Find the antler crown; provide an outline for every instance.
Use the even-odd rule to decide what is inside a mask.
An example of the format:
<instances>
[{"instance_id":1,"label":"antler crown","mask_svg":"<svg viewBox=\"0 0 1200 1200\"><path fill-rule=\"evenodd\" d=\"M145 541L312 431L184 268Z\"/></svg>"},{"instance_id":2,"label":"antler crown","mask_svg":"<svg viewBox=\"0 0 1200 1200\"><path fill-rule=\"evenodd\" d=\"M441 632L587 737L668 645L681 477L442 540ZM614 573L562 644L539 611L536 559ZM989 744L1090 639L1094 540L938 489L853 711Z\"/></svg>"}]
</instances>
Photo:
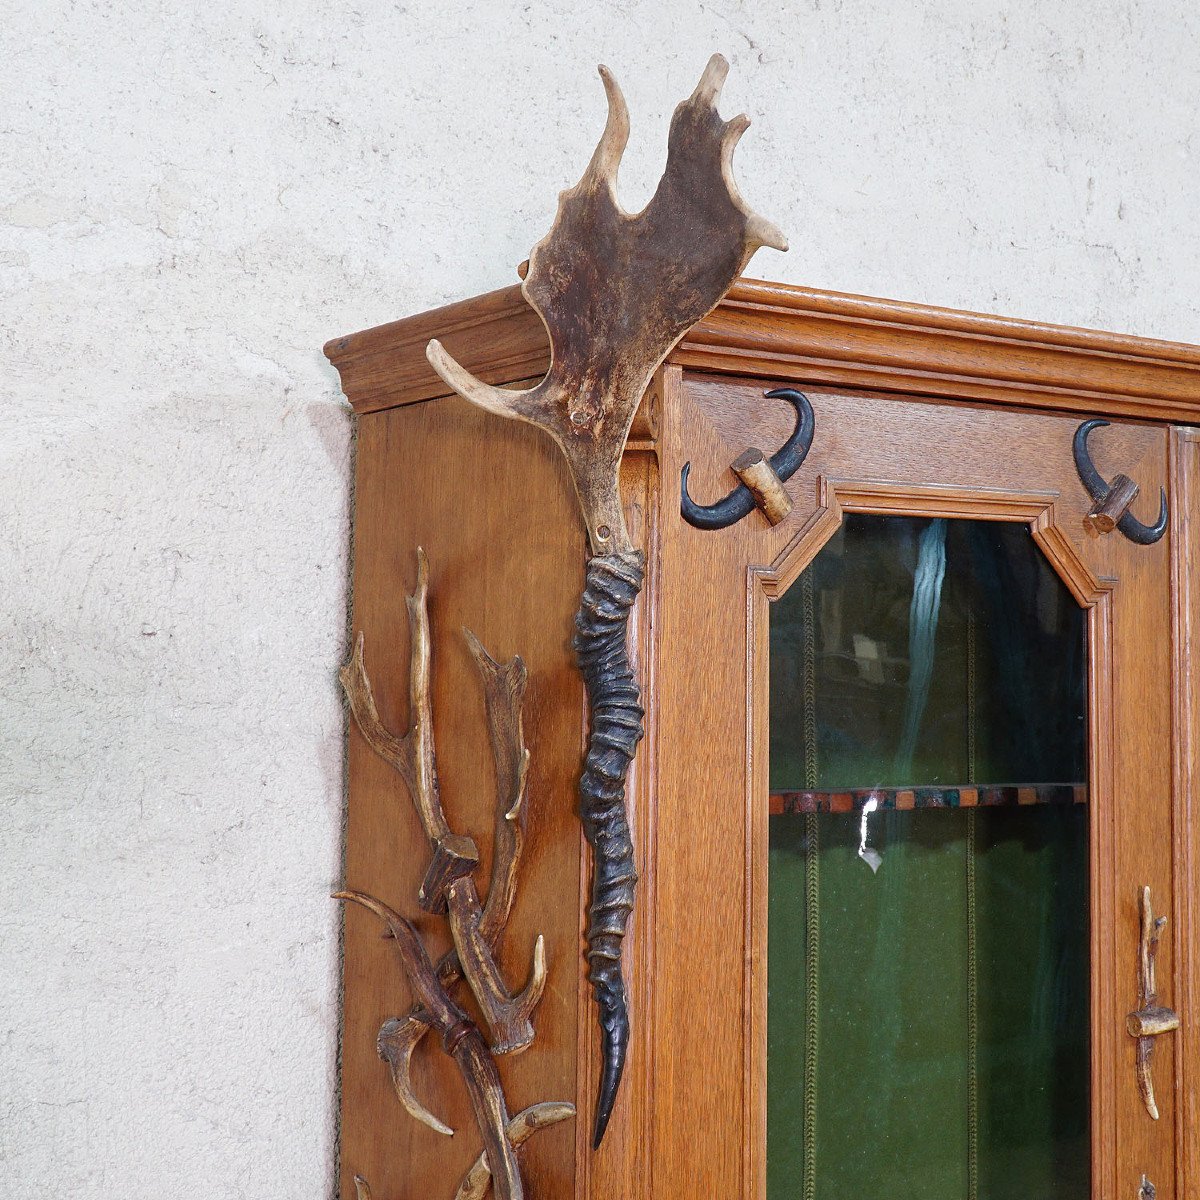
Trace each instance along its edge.
<instances>
[{"instance_id":1,"label":"antler crown","mask_svg":"<svg viewBox=\"0 0 1200 1200\"><path fill-rule=\"evenodd\" d=\"M544 322L551 344L551 365L545 378L531 390L513 391L484 384L459 365L435 339L426 347L430 364L453 391L490 412L527 421L548 431L567 456L595 554L623 553L630 549L617 486L619 463L634 413L654 372L683 335L716 305L759 247L788 248L782 232L744 204L732 176L732 153L750 121L743 115L724 122L715 108L729 65L720 54L712 56L693 94L675 109L670 128L666 167L654 196L639 214L622 210L616 194L617 171L629 136L628 107L610 70L599 67L609 105L604 131L580 182L560 195L555 223L531 253L522 292Z\"/></svg>"}]
</instances>

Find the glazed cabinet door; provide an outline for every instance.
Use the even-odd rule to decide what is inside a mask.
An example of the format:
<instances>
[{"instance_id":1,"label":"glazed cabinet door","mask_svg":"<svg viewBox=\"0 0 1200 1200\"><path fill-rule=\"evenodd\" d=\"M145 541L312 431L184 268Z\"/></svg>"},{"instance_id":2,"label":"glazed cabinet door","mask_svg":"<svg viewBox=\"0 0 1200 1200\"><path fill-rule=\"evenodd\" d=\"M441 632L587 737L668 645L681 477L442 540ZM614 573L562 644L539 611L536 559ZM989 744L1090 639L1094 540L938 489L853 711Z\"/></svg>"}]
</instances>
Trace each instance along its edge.
<instances>
[{"instance_id":1,"label":"glazed cabinet door","mask_svg":"<svg viewBox=\"0 0 1200 1200\"><path fill-rule=\"evenodd\" d=\"M812 449L785 487L792 510L773 526L759 509L723 529L697 529L679 517L679 472L690 462L689 495L708 505L737 483L728 466L750 446L770 453L786 441L797 418L787 398L764 398L770 383L687 376L664 375L655 692L657 777L646 936L651 942L646 1137L654 1149L648 1195L741 1196L751 1200L1091 1200L1175 1196L1188 1135L1182 1124L1177 984L1183 975L1178 912L1177 653L1178 524L1154 538L1172 445L1167 428L1119 422L1092 429L1087 449L1101 477L1128 476L1140 489L1120 527L1095 516L1072 449L1080 418L811 390Z\"/></svg>"}]
</instances>

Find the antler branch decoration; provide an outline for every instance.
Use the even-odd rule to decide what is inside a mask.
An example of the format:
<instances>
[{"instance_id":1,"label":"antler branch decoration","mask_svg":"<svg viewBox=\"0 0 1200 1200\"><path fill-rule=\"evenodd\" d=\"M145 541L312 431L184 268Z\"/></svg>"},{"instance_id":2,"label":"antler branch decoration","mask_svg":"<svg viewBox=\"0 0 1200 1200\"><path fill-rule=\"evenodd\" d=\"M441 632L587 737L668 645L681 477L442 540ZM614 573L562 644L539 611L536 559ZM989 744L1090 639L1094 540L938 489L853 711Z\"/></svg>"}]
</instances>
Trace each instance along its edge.
<instances>
[{"instance_id":1,"label":"antler branch decoration","mask_svg":"<svg viewBox=\"0 0 1200 1200\"><path fill-rule=\"evenodd\" d=\"M594 1146L603 1140L625 1064L630 1029L620 954L638 880L625 804L625 780L643 728L639 692L625 649L629 612L642 586L644 559L628 534L619 489L619 467L634 414L654 373L684 333L714 308L760 246L787 249L782 233L743 203L732 176L732 154L749 121L744 115L723 122L715 107L729 64L714 54L691 97L677 107L671 122L665 171L653 197L641 214L624 213L615 194L617 172L629 135L629 110L609 69L599 68L608 99L608 119L601 139L579 184L561 194L553 228L531 253L522 291L547 328L552 362L546 377L532 389L512 392L483 383L458 364L435 339L427 345L427 358L442 380L461 396L490 412L536 425L556 440L568 463L591 545L575 643L591 713L589 745L579 786L580 814L595 863L587 934L589 971L601 1024L603 1068L594 1126Z\"/></svg>"},{"instance_id":2,"label":"antler branch decoration","mask_svg":"<svg viewBox=\"0 0 1200 1200\"><path fill-rule=\"evenodd\" d=\"M464 632L482 683L496 780L497 803L491 879L486 902L480 902L473 875L480 857L472 839L451 832L441 805L433 737L431 698L431 643L428 613L428 562L419 548L417 588L406 600L411 634L409 732L397 738L380 719L365 664L362 633L340 677L355 720L369 746L402 776L432 846L432 859L417 899L423 911L446 915L455 947L434 966L413 924L383 902L357 890L340 892L335 897L362 906L381 918L418 1002L405 1018L386 1021L378 1037L379 1054L388 1062L397 1096L408 1113L443 1135L454 1132L418 1101L410 1078L411 1055L430 1028L441 1034L443 1047L460 1068L484 1143L483 1154L464 1179L455 1200L482 1200L491 1181L498 1200L522 1200L523 1189L515 1151L532 1133L575 1114L572 1104L540 1103L510 1118L493 1055L516 1052L528 1046L534 1036L531 1019L547 980L543 937L536 938L529 981L519 996L510 997L495 961L495 948L510 916L526 825L526 787L529 753L524 743L521 712L528 674L520 657L497 664L470 631ZM465 978L484 1016L492 1043L451 996L456 983ZM358 1180L360 1196L371 1196L367 1184Z\"/></svg>"}]
</instances>

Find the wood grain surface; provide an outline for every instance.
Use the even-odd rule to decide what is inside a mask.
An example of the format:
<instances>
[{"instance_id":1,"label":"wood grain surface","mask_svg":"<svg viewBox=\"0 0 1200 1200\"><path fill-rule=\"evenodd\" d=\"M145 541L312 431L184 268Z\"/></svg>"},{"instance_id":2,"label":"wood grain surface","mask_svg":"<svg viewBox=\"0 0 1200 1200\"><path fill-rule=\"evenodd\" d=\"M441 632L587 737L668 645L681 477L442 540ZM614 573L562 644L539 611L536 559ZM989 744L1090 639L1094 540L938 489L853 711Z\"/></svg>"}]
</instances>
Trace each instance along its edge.
<instances>
[{"instance_id":1,"label":"wood grain surface","mask_svg":"<svg viewBox=\"0 0 1200 1200\"><path fill-rule=\"evenodd\" d=\"M1178 343L979 314L742 278L669 356L668 362L700 372L768 376L775 382L849 386L941 398L1190 423L1200 422L1200 348ZM324 348L357 411L363 413L443 395L449 391L424 358L424 345L435 335L464 367L490 384L540 376L549 368L549 341L544 327L515 285L443 308L331 340Z\"/></svg>"},{"instance_id":2,"label":"wood grain surface","mask_svg":"<svg viewBox=\"0 0 1200 1200\"><path fill-rule=\"evenodd\" d=\"M573 803L587 723L570 648L571 622L586 555L569 478L548 438L450 399L423 360L424 341L437 335L471 371L498 384L533 378L545 369L545 333L515 288L329 344L360 420L355 529L354 628L363 630L381 712L393 729L406 725L407 628L403 600L418 543L430 554L435 718L447 817L490 853L491 782L484 711L460 626L470 625L497 658L520 653L531 667L525 726L531 753L529 848L501 970L516 984L535 932L545 932L551 971L533 1048L499 1063L514 1110L541 1098L576 1102L580 1120L540 1133L522 1150L531 1200L764 1196L767 758L767 636L770 608L851 510L1022 521L1089 613L1094 1200L1135 1194L1145 1172L1162 1200L1184 1200L1200 1185L1200 899L1200 689L1194 648L1200 644L1200 433L1160 423L1200 420L1200 349L742 280L661 368L636 421L621 475L630 538L647 554L647 583L635 610L630 649L647 703L647 732L631 772L629 797L642 894L627 948L634 1035L626 1083L600 1154L586 1145L598 1064L579 953L588 864ZM402 1112L373 1044L380 1023L410 1004L369 914L346 914L342 1195L351 1200L356 1173L370 1180L376 1200L438 1200L479 1154L457 1072L429 1039L415 1070L423 1101L462 1132L442 1139ZM352 732L346 886L375 894L408 916L425 860L424 835L394 776ZM750 445L771 453L792 431L794 411L763 391L803 382L818 416L812 452L785 488L795 508L774 529L757 510L732 529L701 533L678 518L680 467L690 460L692 497L706 504L733 486L729 464ZM1162 1120L1151 1122L1138 1094L1126 1016L1137 1004L1138 889L1147 883L1169 921L1160 950L1160 993L1184 1024L1158 1041L1154 1067ZM1084 526L1091 500L1075 475L1070 440L1082 412L1119 418L1090 441L1097 469L1138 483L1132 513L1152 523L1160 484L1168 484L1173 518L1166 538L1147 548Z\"/></svg>"},{"instance_id":3,"label":"wood grain surface","mask_svg":"<svg viewBox=\"0 0 1200 1200\"><path fill-rule=\"evenodd\" d=\"M497 1060L512 1112L540 1100L575 1100L579 945L578 888L581 843L572 799L581 745L582 689L569 654L571 623L583 574L584 548L570 482L555 448L535 430L489 416L458 399L376 415L360 425L357 455L353 624L363 635L380 714L390 729L405 729L408 721L408 625L403 598L415 581L414 547L423 545L429 557L434 729L438 747L442 804L453 827L474 837L482 853L481 876L490 868L494 788L487 724L478 677L462 629L469 626L498 659L520 653L529 667L524 729L530 752L528 833L516 903L498 960L507 980L522 983L535 936L546 935L550 978L538 1012L536 1048ZM401 1107L374 1044L383 1020L407 1013L411 1000L374 916L357 910L346 912L341 1155L342 1196L354 1197L354 1175L368 1179L376 1200L449 1197L481 1150L458 1070L431 1037L419 1047L413 1075L422 1101L458 1132L448 1139L415 1122ZM434 954L448 947L441 919L421 914L414 899L429 860L426 836L396 774L351 730L345 886L381 898L415 923ZM568 1122L540 1133L521 1150L529 1197L556 1197L574 1194L574 1131Z\"/></svg>"},{"instance_id":4,"label":"wood grain surface","mask_svg":"<svg viewBox=\"0 0 1200 1200\"><path fill-rule=\"evenodd\" d=\"M1160 989L1171 987L1168 997L1181 1016L1181 1027L1176 1036L1175 1117L1179 1147L1179 1196L1191 1197L1200 1189L1200 428L1173 428L1170 449L1172 524L1168 535L1171 540L1174 729L1173 733L1175 868L1174 906L1176 958L1174 979L1160 973Z\"/></svg>"},{"instance_id":5,"label":"wood grain surface","mask_svg":"<svg viewBox=\"0 0 1200 1200\"><path fill-rule=\"evenodd\" d=\"M657 816L659 947L654 966L656 1023L676 1019L656 1046L656 1186L663 1194L738 1195L753 1200L765 1195L766 891L768 785L767 640L770 601L784 593L848 511L1017 520L1025 523L1090 615L1091 681L1093 1143L1096 1198L1135 1191L1144 1170L1164 1197L1176 1195L1174 1116L1152 1123L1140 1101L1124 1018L1137 1001L1138 888L1149 882L1166 910L1172 884L1171 724L1171 559L1165 544L1139 548L1117 535L1098 536L1083 525L1091 501L1075 475L1070 446L1075 417L902 402L861 394L810 391L818 422L813 450L788 487L796 509L774 530L760 514L719 533L702 533L663 517L658 704L660 743ZM679 407L664 412L662 479L676 480L685 456L692 461L693 495L701 503L727 488L730 457L741 445L774 446L789 431L789 409L761 399L764 381L688 375ZM1149 506L1166 476L1167 432L1150 426L1112 426L1095 450L1106 471L1123 470L1141 483ZM706 1151L697 1162L692 1141L671 1132L703 1127ZM1173 1080L1173 1046L1163 1045L1155 1067ZM683 672L668 665L682 653L691 666ZM704 821L695 820L696 796L704 796ZM702 879L704 903L687 904Z\"/></svg>"}]
</instances>

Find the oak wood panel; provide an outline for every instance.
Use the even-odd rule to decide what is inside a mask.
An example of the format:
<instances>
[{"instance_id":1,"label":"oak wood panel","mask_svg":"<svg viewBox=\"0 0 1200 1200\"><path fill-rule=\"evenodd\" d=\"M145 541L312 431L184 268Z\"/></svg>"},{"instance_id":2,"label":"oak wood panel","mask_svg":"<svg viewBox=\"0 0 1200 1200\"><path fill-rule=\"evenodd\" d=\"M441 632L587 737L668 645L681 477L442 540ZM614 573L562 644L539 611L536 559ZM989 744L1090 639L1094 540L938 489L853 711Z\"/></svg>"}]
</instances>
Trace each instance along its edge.
<instances>
[{"instance_id":1,"label":"oak wood panel","mask_svg":"<svg viewBox=\"0 0 1200 1200\"><path fill-rule=\"evenodd\" d=\"M1179 1141L1179 1196L1192 1196L1200 1186L1200 918L1200 616L1200 429L1174 428L1170 438L1172 583L1175 804L1175 912L1177 952L1173 1003L1183 1021L1175 1037L1179 1065L1176 1076L1176 1124Z\"/></svg>"},{"instance_id":2,"label":"oak wood panel","mask_svg":"<svg viewBox=\"0 0 1200 1200\"><path fill-rule=\"evenodd\" d=\"M524 728L531 753L528 834L513 916L498 959L509 983L523 985L536 933L546 935L550 979L534 1021L537 1039L523 1054L498 1060L512 1112L541 1100L576 1100L576 1038L580 967L578 897L581 840L573 800L581 746L582 690L568 648L583 571L584 547L569 479L552 444L534 429L485 414L456 398L371 416L360 421L356 476L353 627L365 633L365 652L382 718L400 732L407 722L408 634L403 596L415 579L415 548L422 544L429 555L434 725L443 800L451 826L474 837L482 853L481 878L490 866L494 789L481 690L461 630L468 625L497 659L521 653L530 668ZM401 1109L374 1043L381 1021L408 1010L409 990L374 917L354 908L345 917L345 982L342 1053L341 1195L354 1200L353 1175L366 1177L377 1200L450 1196L480 1145L458 1072L431 1036L417 1051L415 1081L422 1100L459 1132L450 1140L416 1123ZM345 886L376 895L410 918L439 950L447 945L440 920L419 913L415 896L429 859L428 845L403 783L351 730ZM576 1137L569 1123L538 1133L522 1151L530 1200L573 1194ZM490 448L486 464L479 461L479 445Z\"/></svg>"},{"instance_id":3,"label":"oak wood panel","mask_svg":"<svg viewBox=\"0 0 1200 1200\"><path fill-rule=\"evenodd\" d=\"M683 524L678 515L678 482L683 446L696 462L729 461L718 435L683 402L681 378L676 367L663 399L660 468L663 481L658 660L659 775L656 832L658 846L654 986L653 1135L654 1191L638 1190L637 1197L744 1197L745 1107L759 1098L746 1090L743 1078L746 939L744 839L744 790L747 701L745 681L745 544L741 526L723 535L703 535ZM744 523L766 521L756 512Z\"/></svg>"},{"instance_id":4,"label":"oak wood panel","mask_svg":"<svg viewBox=\"0 0 1200 1200\"><path fill-rule=\"evenodd\" d=\"M489 383L500 384L543 375L549 364L549 345L545 328L536 313L525 301L517 285L356 333L331 339L324 347L325 355L339 371L344 392L359 414L446 395L449 391L425 358L425 346L435 336L466 369Z\"/></svg>"},{"instance_id":5,"label":"oak wood panel","mask_svg":"<svg viewBox=\"0 0 1200 1200\"><path fill-rule=\"evenodd\" d=\"M541 1133L524 1149L530 1197L761 1196L765 1079L766 638L768 593L786 588L847 510L997 517L1030 522L1043 549L1092 613L1092 819L1096 1197L1134 1193L1144 1169L1164 1199L1187 1196L1200 1168L1196 1019L1200 1019L1200 961L1192 950L1200 939L1200 839L1195 822L1200 773L1199 603L1200 434L1180 429L1171 434L1172 530L1150 549L1083 529L1089 502L1070 461L1070 438L1079 417L1020 410L1050 406L1137 417L1200 418L1200 349L743 280L675 353L639 416L621 479L631 529L648 554L647 583L632 622L632 653L647 701L647 729L629 785L641 886L626 958L635 1028L625 1085L603 1150L593 1157L586 1143L596 1074L594 1020L578 959L588 867L575 815L575 788L587 725L569 641L585 551L568 479L551 445L534 430L483 415L455 399L402 407L444 391L424 360L424 341L436 334L471 371L497 384L538 377L547 366L544 330L515 287L328 344L360 421L355 544L355 629L362 628L383 717L399 729L406 719L407 627L403 602L418 541L431 553L435 721L448 817L490 852L491 782L479 689L457 629L470 624L496 656L522 652L532 668L525 725L532 758L530 841L502 964L511 983L522 982L534 933L546 933L552 971L533 1049L500 1065L515 1108L538 1099L574 1099L580 1123ZM456 1071L428 1039L415 1072L420 1095L462 1133L450 1142L413 1123L399 1107L373 1045L382 1018L405 1011L408 990L368 915L347 914L343 1064L342 1195L361 1171L382 1200L445 1194L478 1147ZM412 915L427 850L403 785L351 734L347 881ZM678 519L678 469L691 458L693 497L707 503L736 483L727 465L750 444L771 453L791 432L793 411L760 395L785 380L819 384L815 449L787 488L797 507L774 531L758 512L720 534L691 530ZM1160 953L1163 1000L1180 1008L1185 1028L1158 1043L1154 1068L1164 1119L1153 1124L1138 1101L1124 1016L1134 1005L1138 886L1146 882L1171 922ZM1102 474L1128 473L1142 486L1133 514L1152 522L1168 458L1164 430L1130 423L1096 432L1091 447Z\"/></svg>"},{"instance_id":6,"label":"oak wood panel","mask_svg":"<svg viewBox=\"0 0 1200 1200\"><path fill-rule=\"evenodd\" d=\"M1170 584L1170 548L1167 540L1142 548L1112 535L1095 538L1095 558L1104 573L1119 580L1112 593L1111 674L1113 724L1111 746L1114 782L1110 811L1117 853L1113 922L1100 921L1116 959L1117 1003L1122 1016L1137 1007L1137 960L1140 930L1139 889L1150 885L1157 908L1173 921L1159 944L1159 968L1164 979L1172 978L1178 927L1175 922L1173 860L1172 765L1166 750L1172 734ZM1116 1123L1116 1177L1094 1182L1095 1195L1118 1194L1122 1188L1136 1190L1143 1171L1156 1186L1158 1197L1176 1196L1175 1115L1171 1090L1174 1077L1174 1039L1158 1038L1155 1050L1154 1073L1163 1119L1151 1120L1135 1086L1135 1041L1122 1031L1119 1041L1114 1083ZM1150 462L1142 462L1138 477L1155 495L1166 480L1166 433L1156 429L1161 447L1157 471L1150 475ZM1106 886L1093 869L1093 889Z\"/></svg>"},{"instance_id":7,"label":"oak wood panel","mask_svg":"<svg viewBox=\"0 0 1200 1200\"><path fill-rule=\"evenodd\" d=\"M715 311L698 324L672 357L672 361L699 371L761 374L782 380L894 390L934 397L1147 418L1191 420L1200 407L1200 352L1193 346L743 279Z\"/></svg>"},{"instance_id":8,"label":"oak wood panel","mask_svg":"<svg viewBox=\"0 0 1200 1200\"><path fill-rule=\"evenodd\" d=\"M1174 1111L1155 1124L1143 1110L1134 1080L1132 1040L1123 1034L1137 947L1136 888L1149 882L1165 908L1171 892L1171 767L1162 750L1171 732L1168 543L1146 548L1084 531L1083 518L1092 503L1076 477L1070 449L1075 417L893 402L844 393L812 395L818 428L810 458L787 486L797 507L775 530L757 512L730 530L706 534L663 516L661 634L665 664L678 655L703 667L663 669L659 681L658 890L655 971L657 1027L672 1030L656 1047L656 1191L661 1194L762 1196L765 1125L765 1048L766 678L766 605L769 592L782 592L836 526L839 508L879 511L915 512L1025 519L1081 601L1092 604L1093 992L1095 1196L1135 1191L1144 1169L1164 1197L1174 1195ZM664 515L685 457L693 461L694 498L705 503L732 486L727 464L748 443L772 450L790 430L789 410L760 401L761 382L687 377L681 402L663 413ZM1131 425L1106 429L1095 450L1101 471L1125 470L1141 483L1148 506L1165 476L1166 438L1162 429ZM1163 1088L1172 1078L1171 1050L1164 1046L1155 1065ZM704 1129L700 1159L692 1140L677 1131ZM703 797L704 821L696 821L696 797Z\"/></svg>"},{"instance_id":9,"label":"oak wood panel","mask_svg":"<svg viewBox=\"0 0 1200 1200\"><path fill-rule=\"evenodd\" d=\"M1200 350L1189 345L858 296L742 278L715 310L695 327L668 359L697 372L769 375L773 380L876 389L942 398L1186 422L1200 421ZM447 390L424 359L424 344L435 334L464 366L490 383L543 375L550 362L545 328L515 286L328 342L324 350L341 374L344 391L360 413L443 395Z\"/></svg>"}]
</instances>

